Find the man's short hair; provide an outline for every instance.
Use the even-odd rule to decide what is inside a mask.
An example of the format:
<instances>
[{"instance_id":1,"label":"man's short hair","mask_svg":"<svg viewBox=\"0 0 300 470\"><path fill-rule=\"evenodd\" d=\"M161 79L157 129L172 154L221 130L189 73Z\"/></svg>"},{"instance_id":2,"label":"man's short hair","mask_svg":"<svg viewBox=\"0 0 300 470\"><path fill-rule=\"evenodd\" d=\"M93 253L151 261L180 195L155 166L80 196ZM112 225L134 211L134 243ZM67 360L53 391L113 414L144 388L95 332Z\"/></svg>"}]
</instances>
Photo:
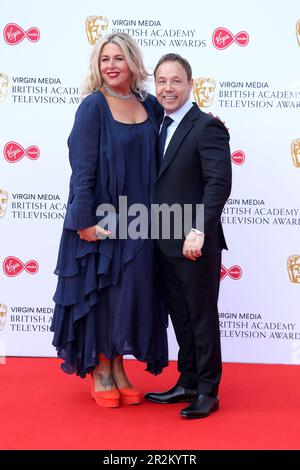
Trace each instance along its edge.
<instances>
[{"instance_id":1,"label":"man's short hair","mask_svg":"<svg viewBox=\"0 0 300 470\"><path fill-rule=\"evenodd\" d=\"M174 53L169 53L164 55L159 59L159 60L154 70L154 78L156 78L157 69L165 62L174 62L176 61L180 63L186 72L188 80L189 81L191 80L192 76L192 69L190 63L184 58L178 54Z\"/></svg>"}]
</instances>

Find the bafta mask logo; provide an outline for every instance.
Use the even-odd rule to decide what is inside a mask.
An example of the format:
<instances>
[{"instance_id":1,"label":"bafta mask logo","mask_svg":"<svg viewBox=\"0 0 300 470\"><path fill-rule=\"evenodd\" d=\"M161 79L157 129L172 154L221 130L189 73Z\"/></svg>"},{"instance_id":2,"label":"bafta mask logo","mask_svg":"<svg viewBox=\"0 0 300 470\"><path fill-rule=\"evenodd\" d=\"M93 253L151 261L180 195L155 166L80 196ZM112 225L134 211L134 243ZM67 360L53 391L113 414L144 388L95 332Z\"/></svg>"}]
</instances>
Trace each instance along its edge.
<instances>
[{"instance_id":1,"label":"bafta mask logo","mask_svg":"<svg viewBox=\"0 0 300 470\"><path fill-rule=\"evenodd\" d=\"M296 26L296 35L299 48L300 46L300 18L298 21L297 19Z\"/></svg>"},{"instance_id":2,"label":"bafta mask logo","mask_svg":"<svg viewBox=\"0 0 300 470\"><path fill-rule=\"evenodd\" d=\"M0 188L0 218L3 218L5 215L7 206L8 198L8 192Z\"/></svg>"},{"instance_id":3,"label":"bafta mask logo","mask_svg":"<svg viewBox=\"0 0 300 470\"><path fill-rule=\"evenodd\" d=\"M96 43L105 33L108 27L108 18L104 16L99 16L93 15L88 17L87 16L85 23L86 32L88 39L90 45L95 45Z\"/></svg>"},{"instance_id":4,"label":"bafta mask logo","mask_svg":"<svg viewBox=\"0 0 300 470\"><path fill-rule=\"evenodd\" d=\"M8 76L4 73L0 73L0 103L4 101L5 100L8 88L9 80Z\"/></svg>"},{"instance_id":5,"label":"bafta mask logo","mask_svg":"<svg viewBox=\"0 0 300 470\"><path fill-rule=\"evenodd\" d=\"M193 80L193 91L195 100L198 106L200 107L206 108L211 106L213 101L216 84L215 80L212 78L197 78Z\"/></svg>"},{"instance_id":6,"label":"bafta mask logo","mask_svg":"<svg viewBox=\"0 0 300 470\"><path fill-rule=\"evenodd\" d=\"M295 139L291 144L291 153L294 165L299 168L300 168L300 139Z\"/></svg>"},{"instance_id":7,"label":"bafta mask logo","mask_svg":"<svg viewBox=\"0 0 300 470\"><path fill-rule=\"evenodd\" d=\"M0 302L0 330L1 332L4 328L6 319L7 312L7 308L5 304L1 304Z\"/></svg>"},{"instance_id":8,"label":"bafta mask logo","mask_svg":"<svg viewBox=\"0 0 300 470\"><path fill-rule=\"evenodd\" d=\"M293 283L299 283L300 285L300 255L290 255L287 261L287 267L290 280Z\"/></svg>"}]
</instances>

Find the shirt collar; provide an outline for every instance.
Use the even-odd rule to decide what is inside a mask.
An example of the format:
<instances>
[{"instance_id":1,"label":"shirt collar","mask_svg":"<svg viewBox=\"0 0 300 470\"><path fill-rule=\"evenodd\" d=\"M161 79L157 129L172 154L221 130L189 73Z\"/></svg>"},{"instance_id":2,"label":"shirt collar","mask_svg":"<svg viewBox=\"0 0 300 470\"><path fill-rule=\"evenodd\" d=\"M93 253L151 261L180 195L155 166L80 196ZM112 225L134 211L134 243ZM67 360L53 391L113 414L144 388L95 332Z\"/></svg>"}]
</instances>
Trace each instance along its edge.
<instances>
[{"instance_id":1,"label":"shirt collar","mask_svg":"<svg viewBox=\"0 0 300 470\"><path fill-rule=\"evenodd\" d=\"M178 124L180 123L183 118L187 113L193 106L193 104L191 100L189 98L178 110L171 114L168 115Z\"/></svg>"}]
</instances>

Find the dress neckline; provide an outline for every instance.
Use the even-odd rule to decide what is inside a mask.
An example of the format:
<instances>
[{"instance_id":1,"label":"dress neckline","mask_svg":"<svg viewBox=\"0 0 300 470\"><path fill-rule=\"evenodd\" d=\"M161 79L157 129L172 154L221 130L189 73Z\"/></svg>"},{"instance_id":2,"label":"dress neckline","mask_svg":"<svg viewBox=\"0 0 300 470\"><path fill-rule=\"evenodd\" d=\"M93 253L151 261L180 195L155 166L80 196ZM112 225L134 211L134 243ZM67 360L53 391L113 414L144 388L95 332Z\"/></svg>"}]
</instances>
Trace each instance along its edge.
<instances>
[{"instance_id":1,"label":"dress neckline","mask_svg":"<svg viewBox=\"0 0 300 470\"><path fill-rule=\"evenodd\" d=\"M137 123L127 123L120 121L117 120L113 118L114 122L117 122L115 123L123 125L128 126L137 126L147 123L149 121L149 117L148 116L145 120Z\"/></svg>"},{"instance_id":2,"label":"dress neckline","mask_svg":"<svg viewBox=\"0 0 300 470\"><path fill-rule=\"evenodd\" d=\"M97 90L97 92L101 94L104 99L105 103L107 107L111 117L113 121L119 124L130 125L138 125L146 123L149 119L148 111L147 110L143 104L143 102L141 102L142 105L147 113L147 118L143 121L135 123L128 123L120 121L119 121L116 119L114 117L110 108L107 100L104 94L104 93L101 92L101 90Z\"/></svg>"}]
</instances>

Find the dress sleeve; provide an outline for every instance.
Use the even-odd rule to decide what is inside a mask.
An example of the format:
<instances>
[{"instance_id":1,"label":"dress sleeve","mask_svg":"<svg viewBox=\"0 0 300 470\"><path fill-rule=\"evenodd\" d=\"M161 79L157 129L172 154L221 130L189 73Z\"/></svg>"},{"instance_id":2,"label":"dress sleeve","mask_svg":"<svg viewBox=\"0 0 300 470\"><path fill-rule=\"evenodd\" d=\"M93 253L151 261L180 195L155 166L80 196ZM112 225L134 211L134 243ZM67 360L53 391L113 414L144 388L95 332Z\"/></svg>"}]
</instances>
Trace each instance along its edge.
<instances>
[{"instance_id":1,"label":"dress sleeve","mask_svg":"<svg viewBox=\"0 0 300 470\"><path fill-rule=\"evenodd\" d=\"M100 123L100 112L99 103L92 100L87 97L81 104L78 109L75 117L75 121L68 141L69 151L69 157L72 170L69 201L65 221L65 228L75 230L89 227L97 224L95 201L95 193L96 177L100 152L100 134L101 130Z\"/></svg>"},{"instance_id":2,"label":"dress sleeve","mask_svg":"<svg viewBox=\"0 0 300 470\"><path fill-rule=\"evenodd\" d=\"M162 121L164 114L164 110L154 95L148 93L146 100L146 101L151 108L153 112L158 123L159 123Z\"/></svg>"}]
</instances>

